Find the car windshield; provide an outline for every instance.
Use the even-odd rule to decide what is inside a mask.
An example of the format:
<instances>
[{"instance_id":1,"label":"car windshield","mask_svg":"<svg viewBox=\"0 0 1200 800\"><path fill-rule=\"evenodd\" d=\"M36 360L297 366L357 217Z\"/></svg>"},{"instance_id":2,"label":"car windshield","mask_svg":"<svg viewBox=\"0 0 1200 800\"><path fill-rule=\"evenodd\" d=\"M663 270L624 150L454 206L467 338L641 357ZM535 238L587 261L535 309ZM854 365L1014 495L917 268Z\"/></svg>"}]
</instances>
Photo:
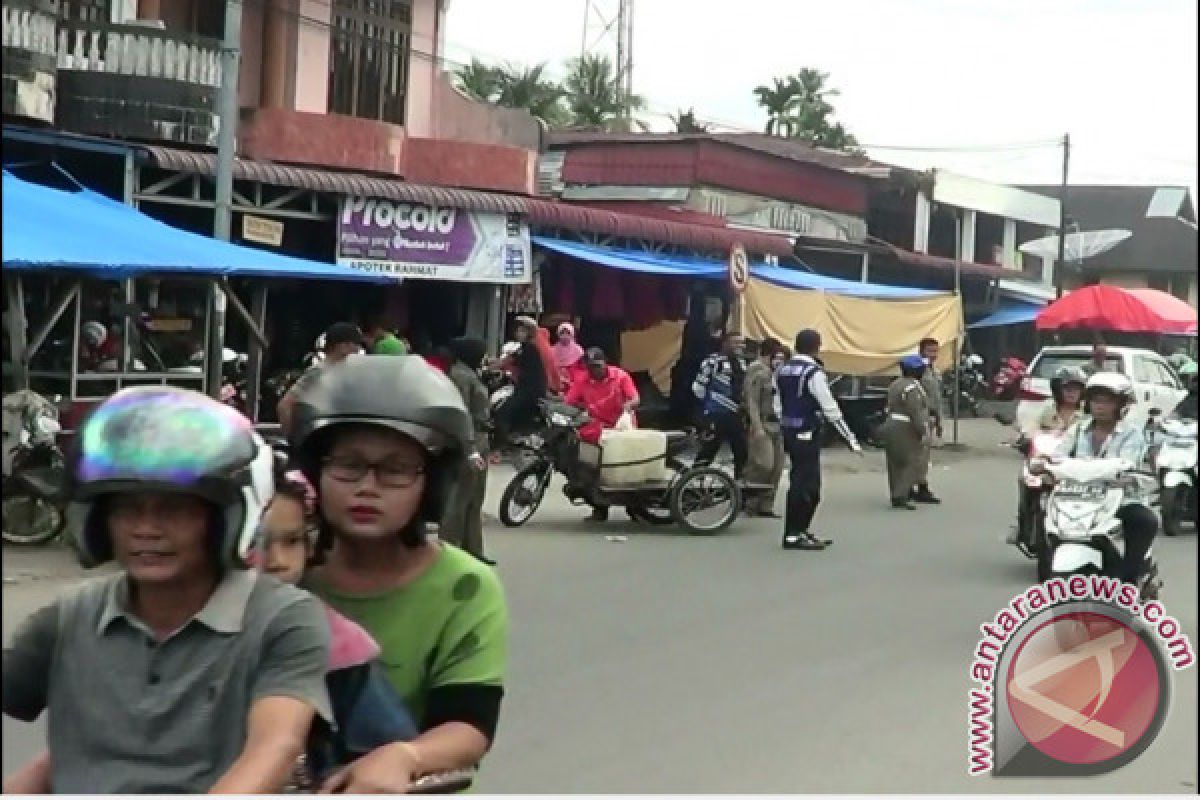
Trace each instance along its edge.
<instances>
[{"instance_id":1,"label":"car windshield","mask_svg":"<svg viewBox=\"0 0 1200 800\"><path fill-rule=\"evenodd\" d=\"M1091 353L1048 353L1039 358L1033 372L1033 377L1049 380L1061 369L1065 367L1082 367L1091 361ZM1105 361L1105 371L1123 372L1121 358L1116 355L1107 355Z\"/></svg>"}]
</instances>

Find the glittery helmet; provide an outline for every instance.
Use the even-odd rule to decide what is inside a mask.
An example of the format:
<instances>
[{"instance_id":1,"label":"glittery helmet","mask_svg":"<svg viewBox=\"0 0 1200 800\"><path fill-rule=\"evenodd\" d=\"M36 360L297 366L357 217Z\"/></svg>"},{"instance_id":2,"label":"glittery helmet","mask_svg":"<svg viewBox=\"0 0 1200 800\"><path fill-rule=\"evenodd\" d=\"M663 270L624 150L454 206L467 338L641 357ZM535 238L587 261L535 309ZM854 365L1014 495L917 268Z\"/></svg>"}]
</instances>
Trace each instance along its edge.
<instances>
[{"instance_id":1,"label":"glittery helmet","mask_svg":"<svg viewBox=\"0 0 1200 800\"><path fill-rule=\"evenodd\" d=\"M104 520L98 512L98 500L115 493L152 490L194 495L209 501L221 511L219 552L223 567L244 568L263 511L273 492L273 452L241 413L198 392L170 387L133 387L115 393L94 409L78 431L67 480L71 542L84 566L94 566L112 559L112 546Z\"/></svg>"}]
</instances>

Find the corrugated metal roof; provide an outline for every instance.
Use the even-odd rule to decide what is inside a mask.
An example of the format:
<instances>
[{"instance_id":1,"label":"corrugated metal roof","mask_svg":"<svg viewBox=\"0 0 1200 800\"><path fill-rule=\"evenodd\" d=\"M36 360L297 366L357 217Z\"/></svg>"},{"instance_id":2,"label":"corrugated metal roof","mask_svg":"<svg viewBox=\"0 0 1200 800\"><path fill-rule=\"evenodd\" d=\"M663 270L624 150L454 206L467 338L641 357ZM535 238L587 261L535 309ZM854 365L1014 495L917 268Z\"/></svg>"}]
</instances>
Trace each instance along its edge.
<instances>
[{"instance_id":1,"label":"corrugated metal roof","mask_svg":"<svg viewBox=\"0 0 1200 800\"><path fill-rule=\"evenodd\" d=\"M548 146L553 147L568 147L575 144L650 144L662 142L718 142L781 158L840 170L868 177L887 177L893 167L863 156L814 147L798 141L759 133L700 133L694 134L658 133L557 132L548 135Z\"/></svg>"},{"instance_id":2,"label":"corrugated metal roof","mask_svg":"<svg viewBox=\"0 0 1200 800\"><path fill-rule=\"evenodd\" d=\"M338 194L372 197L445 206L492 213L518 213L526 215L530 224L654 241L708 251L728 252L735 243L741 243L749 252L784 257L792 255L792 245L786 237L717 227L647 218L541 199L419 184L359 174L241 159L234 163L234 178ZM138 156L145 162L162 168L208 175L216 174L215 154L144 144Z\"/></svg>"}]
</instances>

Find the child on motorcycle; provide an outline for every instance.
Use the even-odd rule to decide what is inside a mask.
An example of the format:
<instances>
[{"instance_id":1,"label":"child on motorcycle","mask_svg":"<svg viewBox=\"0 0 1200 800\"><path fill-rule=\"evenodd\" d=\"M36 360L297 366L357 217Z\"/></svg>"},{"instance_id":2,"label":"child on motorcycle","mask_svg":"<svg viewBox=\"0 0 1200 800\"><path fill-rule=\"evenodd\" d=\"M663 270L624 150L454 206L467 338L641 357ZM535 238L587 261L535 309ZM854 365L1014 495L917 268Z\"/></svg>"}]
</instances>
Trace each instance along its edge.
<instances>
[{"instance_id":1,"label":"child on motorcycle","mask_svg":"<svg viewBox=\"0 0 1200 800\"><path fill-rule=\"evenodd\" d=\"M397 741L409 741L417 736L417 727L402 700L389 683L378 659L380 652L378 644L362 627L325 605L331 638L329 668L326 680L337 730L316 722L310 735L304 766L293 778L297 787L309 787L320 781L328 772L382 745ZM298 586L309 566L317 562L318 520L316 510L317 494L302 472L294 470L276 474L276 492L262 519L254 561L258 569L286 583Z\"/></svg>"}]
</instances>

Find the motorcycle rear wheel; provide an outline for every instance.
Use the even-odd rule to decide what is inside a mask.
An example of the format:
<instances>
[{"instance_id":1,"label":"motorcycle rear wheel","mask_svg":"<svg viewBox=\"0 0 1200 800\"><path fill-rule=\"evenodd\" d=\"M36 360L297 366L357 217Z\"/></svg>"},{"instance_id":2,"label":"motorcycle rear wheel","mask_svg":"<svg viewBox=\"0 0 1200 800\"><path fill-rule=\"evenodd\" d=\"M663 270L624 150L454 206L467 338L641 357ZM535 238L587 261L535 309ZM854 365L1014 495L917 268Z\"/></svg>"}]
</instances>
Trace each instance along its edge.
<instances>
[{"instance_id":1,"label":"motorcycle rear wheel","mask_svg":"<svg viewBox=\"0 0 1200 800\"><path fill-rule=\"evenodd\" d=\"M1165 535L1172 537L1179 535L1182 530L1183 516L1180 511L1181 498L1180 493L1180 487L1164 487L1161 491L1160 500L1163 531Z\"/></svg>"},{"instance_id":2,"label":"motorcycle rear wheel","mask_svg":"<svg viewBox=\"0 0 1200 800\"><path fill-rule=\"evenodd\" d=\"M60 535L66 524L66 515L64 510L46 498L29 495L11 495L3 498L3 521L2 538L5 543L26 546L40 545L51 541Z\"/></svg>"}]
</instances>

